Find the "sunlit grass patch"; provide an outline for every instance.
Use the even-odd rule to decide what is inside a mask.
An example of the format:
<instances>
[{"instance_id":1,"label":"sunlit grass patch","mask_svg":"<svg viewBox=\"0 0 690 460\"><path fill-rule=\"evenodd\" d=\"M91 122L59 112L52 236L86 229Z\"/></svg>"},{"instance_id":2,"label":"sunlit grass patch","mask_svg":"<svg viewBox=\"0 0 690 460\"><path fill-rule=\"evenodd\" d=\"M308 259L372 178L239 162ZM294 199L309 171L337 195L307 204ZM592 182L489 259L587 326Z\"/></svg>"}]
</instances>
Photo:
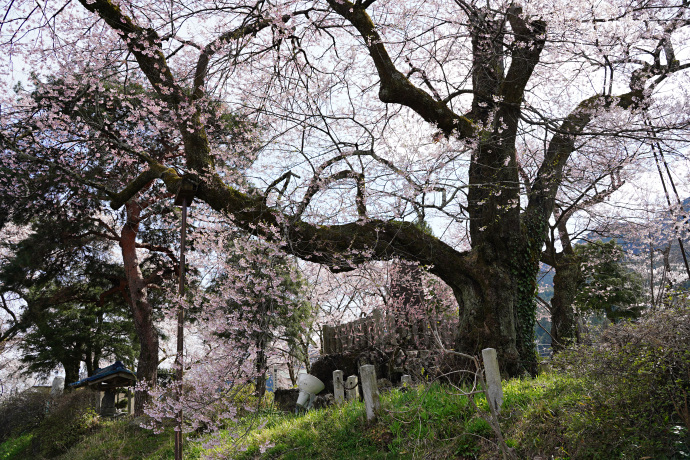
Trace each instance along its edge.
<instances>
[{"instance_id":1,"label":"sunlit grass patch","mask_svg":"<svg viewBox=\"0 0 690 460\"><path fill-rule=\"evenodd\" d=\"M27 433L15 438L11 438L0 444L0 460L8 460L18 458L28 458L31 441L33 437L33 433Z\"/></svg>"}]
</instances>

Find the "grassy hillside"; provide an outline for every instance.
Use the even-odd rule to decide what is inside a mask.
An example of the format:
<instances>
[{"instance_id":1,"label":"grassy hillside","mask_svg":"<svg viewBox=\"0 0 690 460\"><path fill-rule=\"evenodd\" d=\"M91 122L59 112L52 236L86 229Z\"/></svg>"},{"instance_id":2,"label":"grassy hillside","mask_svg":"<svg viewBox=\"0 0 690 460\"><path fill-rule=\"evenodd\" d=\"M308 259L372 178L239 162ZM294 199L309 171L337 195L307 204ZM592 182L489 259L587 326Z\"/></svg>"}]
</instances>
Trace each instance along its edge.
<instances>
[{"instance_id":1,"label":"grassy hillside","mask_svg":"<svg viewBox=\"0 0 690 460\"><path fill-rule=\"evenodd\" d=\"M265 458L308 459L485 458L500 458L495 435L485 419L488 415L484 397L474 398L479 411L473 409L467 398L451 387L439 384L415 386L407 391L394 390L382 396L383 412L377 423L370 424L365 421L364 406L361 402L311 412L303 416L278 413L267 409L222 432L216 440L205 437L188 439L185 457L191 459L208 457L246 459ZM513 448L517 458L532 458L537 455L552 455L556 458L690 458L687 432L677 425L677 434L669 424L666 439L657 439L658 433L649 432L646 437L642 427L630 439L615 429L606 430L606 408L591 408L593 398L585 380L547 372L535 379L512 380L505 383L503 408L500 421L507 446ZM70 449L52 458L76 460L105 459L173 459L172 436L169 430L160 434L139 428L125 419L113 421L99 421ZM0 460L41 458L40 453L32 449L32 434L10 439L0 446Z\"/></svg>"},{"instance_id":2,"label":"grassy hillside","mask_svg":"<svg viewBox=\"0 0 690 460\"><path fill-rule=\"evenodd\" d=\"M552 364L552 370L534 378L515 379L503 382L504 404L498 421L506 444L515 458L594 459L690 459L690 309L654 313L638 324L621 325L610 328L597 346L583 346L562 354ZM366 423L363 403L357 402L310 412L302 416L278 413L267 406L234 424L228 424L215 439L207 435L188 435L185 458L286 459L387 459L428 458L492 459L501 457L496 434L490 425L486 402L481 394L471 400L456 388L436 382L418 385L406 390L395 389L382 395L382 411L377 423ZM44 419L4 437L0 449L0 460L55 458L74 460L99 459L173 459L171 430L158 434L140 428L128 420L103 421L88 408L78 409L77 400L53 405ZM13 417L6 404L0 407L0 436L6 419Z\"/></svg>"}]
</instances>

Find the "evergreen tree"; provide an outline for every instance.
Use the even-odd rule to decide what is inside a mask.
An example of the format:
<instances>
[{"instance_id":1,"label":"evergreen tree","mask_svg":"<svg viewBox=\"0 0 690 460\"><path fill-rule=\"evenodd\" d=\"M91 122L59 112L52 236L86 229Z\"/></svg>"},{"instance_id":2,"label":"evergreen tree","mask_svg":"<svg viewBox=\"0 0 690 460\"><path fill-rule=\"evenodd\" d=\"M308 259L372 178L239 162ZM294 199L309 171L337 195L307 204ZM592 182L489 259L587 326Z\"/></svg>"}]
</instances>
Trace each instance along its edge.
<instances>
[{"instance_id":1,"label":"evergreen tree","mask_svg":"<svg viewBox=\"0 0 690 460\"><path fill-rule=\"evenodd\" d=\"M575 246L575 253L580 261L581 273L579 288L574 303L575 307L582 312L604 313L609 320L614 321L624 318L633 318L638 317L642 308L643 286L641 276L627 267L624 262L624 250L613 240L606 242L597 241Z\"/></svg>"},{"instance_id":2,"label":"evergreen tree","mask_svg":"<svg viewBox=\"0 0 690 460\"><path fill-rule=\"evenodd\" d=\"M122 270L112 259L113 244L98 238L92 220L47 219L34 222L32 226L33 233L19 243L10 245L13 255L0 270L0 292L14 292L26 305L17 320L18 329L23 333L20 348L23 352L22 360L26 365L25 371L47 375L60 364L64 367L66 384L77 381L82 361L90 374L106 360L119 359L132 366L136 345L134 330L121 280L123 276Z\"/></svg>"}]
</instances>

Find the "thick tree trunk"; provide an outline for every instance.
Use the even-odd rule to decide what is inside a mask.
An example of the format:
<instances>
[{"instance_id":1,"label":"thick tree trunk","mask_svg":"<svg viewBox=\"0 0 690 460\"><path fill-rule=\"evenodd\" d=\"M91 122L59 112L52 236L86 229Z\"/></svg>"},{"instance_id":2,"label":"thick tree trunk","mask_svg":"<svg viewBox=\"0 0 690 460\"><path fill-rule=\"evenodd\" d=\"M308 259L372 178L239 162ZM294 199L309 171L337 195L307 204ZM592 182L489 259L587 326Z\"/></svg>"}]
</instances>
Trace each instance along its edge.
<instances>
[{"instance_id":1,"label":"thick tree trunk","mask_svg":"<svg viewBox=\"0 0 690 460\"><path fill-rule=\"evenodd\" d=\"M534 292L529 286L535 285L537 277L525 273L520 277L510 265L496 264L477 265L477 275L454 289L459 306L460 321L456 346L459 351L470 354L479 355L484 348L493 348L497 350L502 374L506 376L515 376L527 372L533 374L536 370L536 357L533 336L534 320L530 321L531 312L534 308L524 294L529 291Z\"/></svg>"},{"instance_id":2,"label":"thick tree trunk","mask_svg":"<svg viewBox=\"0 0 690 460\"><path fill-rule=\"evenodd\" d=\"M129 301L140 346L140 351L137 368L137 377L138 383L144 383L148 386L155 386L157 382L158 354L158 335L154 325L153 308L147 298L146 284L140 269L136 249L136 236L140 221L141 208L136 201L131 201L126 204L127 222L122 230L120 243L129 291ZM134 413L137 416L143 415L143 410L150 397L147 391L136 391Z\"/></svg>"},{"instance_id":3,"label":"thick tree trunk","mask_svg":"<svg viewBox=\"0 0 690 460\"><path fill-rule=\"evenodd\" d=\"M86 354L86 360L85 358L87 376L91 376L94 372L95 368L93 364L93 354L91 350L88 350Z\"/></svg>"},{"instance_id":4,"label":"thick tree trunk","mask_svg":"<svg viewBox=\"0 0 690 460\"><path fill-rule=\"evenodd\" d=\"M80 360L71 360L69 361L65 361L61 363L65 371L64 391L69 391L73 388L68 385L70 384L79 381Z\"/></svg>"},{"instance_id":5,"label":"thick tree trunk","mask_svg":"<svg viewBox=\"0 0 690 460\"><path fill-rule=\"evenodd\" d=\"M581 282L581 274L579 261L574 254L569 255L559 254L555 265L554 286L554 295L551 301L551 324L552 348L555 353L564 349L567 345L575 340L577 335L576 320L574 313L573 304Z\"/></svg>"}]
</instances>

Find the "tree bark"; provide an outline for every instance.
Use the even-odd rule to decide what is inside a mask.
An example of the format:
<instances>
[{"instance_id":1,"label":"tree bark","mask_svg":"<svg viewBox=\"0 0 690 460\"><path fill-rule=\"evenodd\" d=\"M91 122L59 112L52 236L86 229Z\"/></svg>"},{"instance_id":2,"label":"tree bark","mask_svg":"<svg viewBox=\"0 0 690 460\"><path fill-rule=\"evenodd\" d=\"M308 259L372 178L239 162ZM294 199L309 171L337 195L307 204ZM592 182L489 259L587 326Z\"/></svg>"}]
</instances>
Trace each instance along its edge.
<instances>
[{"instance_id":1,"label":"tree bark","mask_svg":"<svg viewBox=\"0 0 690 460\"><path fill-rule=\"evenodd\" d=\"M463 283L453 287L456 298L460 307L460 317L456 348L461 352L478 355L483 348L496 348L502 373L513 376L519 375L525 372L532 374L536 373L536 352L533 339L534 319L532 300L528 293L533 293L534 278L530 273L509 268L515 264L489 263L477 261L477 275Z\"/></svg>"},{"instance_id":2,"label":"tree bark","mask_svg":"<svg viewBox=\"0 0 690 460\"><path fill-rule=\"evenodd\" d=\"M131 200L125 204L127 221L122 229L120 243L124 265L129 291L128 300L134 320L135 327L140 345L140 351L137 368L137 379L139 384L143 383L152 387L156 386L157 380L158 356L159 339L154 323L153 306L148 302L146 285L140 268L136 250L136 235L138 231L141 217L141 207L135 200ZM135 416L143 415L145 405L151 398L146 390L137 390L135 394L135 403L134 412Z\"/></svg>"},{"instance_id":3,"label":"tree bark","mask_svg":"<svg viewBox=\"0 0 690 460\"><path fill-rule=\"evenodd\" d=\"M551 324L552 348L555 354L562 350L570 343L576 340L576 321L573 306L581 281L580 261L575 254L558 254L554 268L555 272L554 279L554 293L551 303Z\"/></svg>"},{"instance_id":4,"label":"tree bark","mask_svg":"<svg viewBox=\"0 0 690 460\"><path fill-rule=\"evenodd\" d=\"M65 375L64 388L65 391L69 391L73 388L69 384L79 381L80 360L71 360L69 361L63 361L62 364L65 371Z\"/></svg>"},{"instance_id":5,"label":"tree bark","mask_svg":"<svg viewBox=\"0 0 690 460\"><path fill-rule=\"evenodd\" d=\"M255 393L256 397L260 399L265 395L266 389L266 381L267 359L265 350L266 346L266 341L263 336L257 343L257 353L255 366L257 375L256 376Z\"/></svg>"}]
</instances>

